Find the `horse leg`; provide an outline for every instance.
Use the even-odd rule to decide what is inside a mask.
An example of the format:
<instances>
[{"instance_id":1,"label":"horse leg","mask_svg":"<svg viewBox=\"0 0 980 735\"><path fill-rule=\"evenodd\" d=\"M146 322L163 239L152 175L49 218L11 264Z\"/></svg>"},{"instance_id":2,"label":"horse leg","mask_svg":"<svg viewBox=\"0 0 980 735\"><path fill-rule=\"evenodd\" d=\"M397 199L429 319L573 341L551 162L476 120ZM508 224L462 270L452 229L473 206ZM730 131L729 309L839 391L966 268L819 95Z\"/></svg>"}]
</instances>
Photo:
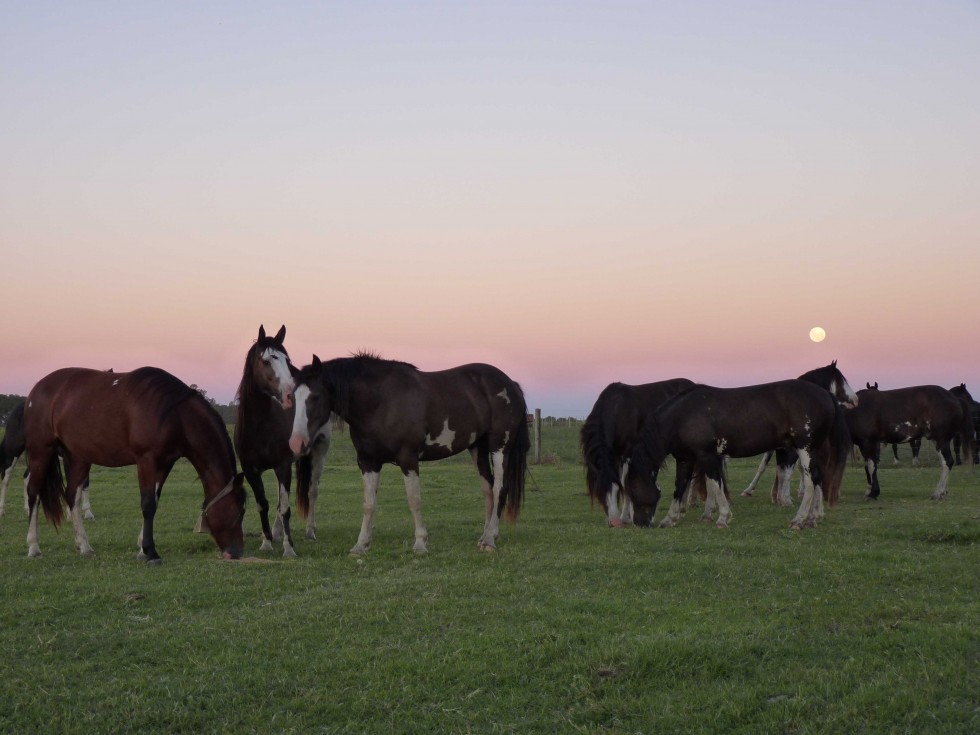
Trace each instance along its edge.
<instances>
[{"instance_id":1,"label":"horse leg","mask_svg":"<svg viewBox=\"0 0 980 735\"><path fill-rule=\"evenodd\" d=\"M491 519L496 517L496 505L494 501L493 490L494 478L490 463L490 455L488 449L484 446L474 446L469 451L480 479L481 490L485 503L485 525L478 545L483 549L483 540L487 537L488 531L492 532Z\"/></svg>"},{"instance_id":2,"label":"horse leg","mask_svg":"<svg viewBox=\"0 0 980 735\"><path fill-rule=\"evenodd\" d=\"M264 488L261 471L253 467L243 468L245 478L251 488L258 507L263 539L258 551L265 552L273 551L273 533L269 521L269 503Z\"/></svg>"},{"instance_id":3,"label":"horse leg","mask_svg":"<svg viewBox=\"0 0 980 735\"><path fill-rule=\"evenodd\" d=\"M620 482L618 488L622 496L622 502L621 511L619 517L619 526L628 526L633 525L633 503L622 489L626 487L626 479L629 469L629 459L625 459L621 466L620 473Z\"/></svg>"},{"instance_id":4,"label":"horse leg","mask_svg":"<svg viewBox=\"0 0 980 735\"><path fill-rule=\"evenodd\" d=\"M715 498L715 504L718 509L718 516L716 522L716 527L722 529L727 527L733 515L724 491L724 473L722 467L722 463L720 459L716 462L709 462L705 468L705 477L708 499Z\"/></svg>"},{"instance_id":5,"label":"horse leg","mask_svg":"<svg viewBox=\"0 0 980 735\"><path fill-rule=\"evenodd\" d=\"M919 454L921 447L921 439L914 439L910 441L910 446L912 450L912 464L915 468L920 466Z\"/></svg>"},{"instance_id":6,"label":"horse leg","mask_svg":"<svg viewBox=\"0 0 980 735\"><path fill-rule=\"evenodd\" d=\"M289 523L291 515L289 490L291 483L291 462L287 461L275 472L278 482L278 500L276 526L281 528L281 536L283 544L283 558L289 558L297 557L293 545Z\"/></svg>"},{"instance_id":7,"label":"horse leg","mask_svg":"<svg viewBox=\"0 0 980 735\"><path fill-rule=\"evenodd\" d=\"M794 471L796 467L798 459L796 455L782 450L776 452L777 462L777 474L772 493L771 499L774 504L785 507L793 506L793 504L790 493L790 485Z\"/></svg>"},{"instance_id":8,"label":"horse leg","mask_svg":"<svg viewBox=\"0 0 980 735\"><path fill-rule=\"evenodd\" d=\"M154 566L162 564L162 559L156 551L153 532L153 522L162 491L162 487L168 475L172 465L161 467L157 465L155 458L144 456L137 459L137 474L140 491L143 525L138 540L140 550L137 556L138 559Z\"/></svg>"},{"instance_id":9,"label":"horse leg","mask_svg":"<svg viewBox=\"0 0 980 735\"><path fill-rule=\"evenodd\" d=\"M28 557L33 558L41 556L38 539L38 514L41 510L40 496L37 489L38 485L30 482L32 475L28 474L25 484L26 501L29 519L29 527L27 536L28 552ZM40 474L35 473L34 477L41 478Z\"/></svg>"},{"instance_id":10,"label":"horse leg","mask_svg":"<svg viewBox=\"0 0 980 735\"><path fill-rule=\"evenodd\" d=\"M956 466L962 465L961 450L962 441L960 435L958 434L953 437L952 445L954 457L954 462ZM2 496L0 496L0 515L2 515Z\"/></svg>"},{"instance_id":11,"label":"horse leg","mask_svg":"<svg viewBox=\"0 0 980 735\"><path fill-rule=\"evenodd\" d=\"M491 474L493 479L491 491L491 501L494 508L498 508L504 473L504 452L502 448L490 453L489 458L492 468ZM486 522L483 533L479 541L479 547L481 551L493 552L496 548L495 541L499 534L499 516L497 512L492 512Z\"/></svg>"},{"instance_id":12,"label":"horse leg","mask_svg":"<svg viewBox=\"0 0 980 735\"><path fill-rule=\"evenodd\" d=\"M892 443L891 446L893 453L894 458L893 463L895 464L899 464L899 458L898 443Z\"/></svg>"},{"instance_id":13,"label":"horse leg","mask_svg":"<svg viewBox=\"0 0 980 735\"><path fill-rule=\"evenodd\" d=\"M745 497L751 497L759 482L761 477L768 465L773 455L773 451L769 451L763 454L763 455L758 468L748 487L740 494Z\"/></svg>"},{"instance_id":14,"label":"horse leg","mask_svg":"<svg viewBox=\"0 0 980 735\"><path fill-rule=\"evenodd\" d=\"M880 450L876 448L867 447L867 451L862 447L862 453L865 457L866 463L865 470L868 481L868 489L866 493L866 498L876 500L880 494L880 486L878 480L877 471L880 460Z\"/></svg>"},{"instance_id":15,"label":"horse leg","mask_svg":"<svg viewBox=\"0 0 980 735\"><path fill-rule=\"evenodd\" d=\"M704 484L705 494L704 509L700 519L703 522L709 523L713 521L715 512L718 508L716 496L708 483L707 476L702 474ZM693 477L685 492L686 497L689 499L697 496L698 491L695 485L695 480Z\"/></svg>"},{"instance_id":16,"label":"horse leg","mask_svg":"<svg viewBox=\"0 0 980 735\"><path fill-rule=\"evenodd\" d=\"M90 478L87 473L83 483L81 494L81 508L84 520L95 520L95 516L91 509L90 496Z\"/></svg>"},{"instance_id":17,"label":"horse leg","mask_svg":"<svg viewBox=\"0 0 980 735\"><path fill-rule=\"evenodd\" d=\"M791 522L790 528L794 530L800 530L805 527L815 527L815 521L813 516L816 490L813 484L811 458L809 452L803 449L797 449L800 464L804 471L804 495L797 513Z\"/></svg>"},{"instance_id":18,"label":"horse leg","mask_svg":"<svg viewBox=\"0 0 980 735\"><path fill-rule=\"evenodd\" d=\"M364 494L362 524L356 545L350 551L350 555L360 556L366 553L371 544L373 517L377 503L377 493L379 481L380 466L369 465L360 461L358 463L362 473L363 489Z\"/></svg>"},{"instance_id":19,"label":"horse leg","mask_svg":"<svg viewBox=\"0 0 980 735\"><path fill-rule=\"evenodd\" d=\"M68 489L69 507L75 535L75 548L84 556L91 556L95 553L89 542L84 527L81 506L85 480L88 476L91 465L72 458L66 453L65 457L66 473L66 485Z\"/></svg>"},{"instance_id":20,"label":"horse leg","mask_svg":"<svg viewBox=\"0 0 980 735\"><path fill-rule=\"evenodd\" d=\"M935 500L940 500L945 498L947 494L947 490L948 480L953 461L950 449L950 443L948 439L942 442L936 441L936 447L940 457L940 467L941 467L939 480L931 497Z\"/></svg>"},{"instance_id":21,"label":"horse leg","mask_svg":"<svg viewBox=\"0 0 980 735\"><path fill-rule=\"evenodd\" d=\"M308 508L306 534L307 540L316 540L315 508L318 497L320 479L324 469L326 457L330 446L330 436L327 431L318 435L313 445L311 460L311 473L308 500Z\"/></svg>"},{"instance_id":22,"label":"horse leg","mask_svg":"<svg viewBox=\"0 0 980 735\"><path fill-rule=\"evenodd\" d=\"M659 524L661 528L667 528L675 526L679 520L682 511L681 506L685 491L693 478L695 468L693 462L687 462L677 461L675 480L675 488L669 511L665 518Z\"/></svg>"},{"instance_id":23,"label":"horse leg","mask_svg":"<svg viewBox=\"0 0 980 735\"><path fill-rule=\"evenodd\" d=\"M0 517L5 516L5 509L7 492L10 479L15 465L19 457L15 457L9 465L2 471L2 479L0 479Z\"/></svg>"},{"instance_id":24,"label":"horse leg","mask_svg":"<svg viewBox=\"0 0 980 735\"><path fill-rule=\"evenodd\" d=\"M413 548L416 553L427 553L426 545L428 534L421 511L421 489L417 463L413 466L403 468L404 481L408 505L413 518L415 529L415 540ZM495 518L497 514L491 514Z\"/></svg>"}]
</instances>

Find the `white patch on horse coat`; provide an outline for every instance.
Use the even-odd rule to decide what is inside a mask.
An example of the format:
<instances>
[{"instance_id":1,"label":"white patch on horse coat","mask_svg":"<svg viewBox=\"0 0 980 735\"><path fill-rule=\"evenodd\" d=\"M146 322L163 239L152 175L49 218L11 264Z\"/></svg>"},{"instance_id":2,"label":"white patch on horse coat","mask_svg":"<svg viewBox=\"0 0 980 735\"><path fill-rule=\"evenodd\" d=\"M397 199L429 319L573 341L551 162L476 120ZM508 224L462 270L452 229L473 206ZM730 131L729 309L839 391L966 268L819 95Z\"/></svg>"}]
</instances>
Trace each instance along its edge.
<instances>
[{"instance_id":1,"label":"white patch on horse coat","mask_svg":"<svg viewBox=\"0 0 980 735\"><path fill-rule=\"evenodd\" d=\"M117 386L120 381L120 379L117 379L113 381L112 386Z\"/></svg>"},{"instance_id":2,"label":"white patch on horse coat","mask_svg":"<svg viewBox=\"0 0 980 735\"><path fill-rule=\"evenodd\" d=\"M716 448L719 455L725 454L727 447L727 440L724 438L720 438L717 442Z\"/></svg>"},{"instance_id":3,"label":"white patch on horse coat","mask_svg":"<svg viewBox=\"0 0 980 735\"><path fill-rule=\"evenodd\" d=\"M500 393L496 394L497 396L502 398L507 404L511 404L511 400L508 393L506 389L502 389Z\"/></svg>"},{"instance_id":4,"label":"white patch on horse coat","mask_svg":"<svg viewBox=\"0 0 980 735\"><path fill-rule=\"evenodd\" d=\"M470 436L468 446L472 446L475 443L477 436L476 432L472 432Z\"/></svg>"},{"instance_id":5,"label":"white patch on horse coat","mask_svg":"<svg viewBox=\"0 0 980 735\"><path fill-rule=\"evenodd\" d=\"M426 437L426 445L431 446L441 446L451 450L456 433L449 428L449 419L446 418L441 432L438 436Z\"/></svg>"}]
</instances>

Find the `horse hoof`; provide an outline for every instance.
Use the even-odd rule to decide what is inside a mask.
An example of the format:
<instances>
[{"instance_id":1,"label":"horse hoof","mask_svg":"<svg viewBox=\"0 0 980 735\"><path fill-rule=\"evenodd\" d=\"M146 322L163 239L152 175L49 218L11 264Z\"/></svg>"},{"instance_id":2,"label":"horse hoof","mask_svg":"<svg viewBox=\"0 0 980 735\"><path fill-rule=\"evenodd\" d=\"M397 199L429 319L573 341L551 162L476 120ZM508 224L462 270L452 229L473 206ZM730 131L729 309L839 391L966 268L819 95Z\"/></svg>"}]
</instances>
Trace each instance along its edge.
<instances>
[{"instance_id":1,"label":"horse hoof","mask_svg":"<svg viewBox=\"0 0 980 735\"><path fill-rule=\"evenodd\" d=\"M136 557L138 561L147 561L148 558L145 553L141 550L137 553Z\"/></svg>"},{"instance_id":2,"label":"horse hoof","mask_svg":"<svg viewBox=\"0 0 980 735\"><path fill-rule=\"evenodd\" d=\"M727 529L728 527L728 522L719 520L714 526L718 529Z\"/></svg>"},{"instance_id":3,"label":"horse hoof","mask_svg":"<svg viewBox=\"0 0 980 735\"><path fill-rule=\"evenodd\" d=\"M155 567L157 566L161 566L163 562L161 558L158 557L153 559L149 559L146 561L146 565Z\"/></svg>"},{"instance_id":4,"label":"horse hoof","mask_svg":"<svg viewBox=\"0 0 980 735\"><path fill-rule=\"evenodd\" d=\"M283 550L283 558L296 558L297 554L293 548L289 546L285 546Z\"/></svg>"},{"instance_id":5,"label":"horse hoof","mask_svg":"<svg viewBox=\"0 0 980 735\"><path fill-rule=\"evenodd\" d=\"M496 550L496 546L489 544L481 543L479 547L481 552L488 553L494 553Z\"/></svg>"},{"instance_id":6,"label":"horse hoof","mask_svg":"<svg viewBox=\"0 0 980 735\"><path fill-rule=\"evenodd\" d=\"M93 513L89 510L85 512L84 516L84 520L90 521L94 521L95 517Z\"/></svg>"},{"instance_id":7,"label":"horse hoof","mask_svg":"<svg viewBox=\"0 0 980 735\"><path fill-rule=\"evenodd\" d=\"M357 545L349 551L350 556L357 557L361 557L365 555L367 551L367 547L365 546Z\"/></svg>"},{"instance_id":8,"label":"horse hoof","mask_svg":"<svg viewBox=\"0 0 980 735\"><path fill-rule=\"evenodd\" d=\"M305 536L307 540L313 540L313 541L317 540L315 531L313 530L307 530L306 535L307 536Z\"/></svg>"},{"instance_id":9,"label":"horse hoof","mask_svg":"<svg viewBox=\"0 0 980 735\"><path fill-rule=\"evenodd\" d=\"M608 521L608 526L612 528L620 528L624 525L622 519L613 519Z\"/></svg>"},{"instance_id":10,"label":"horse hoof","mask_svg":"<svg viewBox=\"0 0 980 735\"><path fill-rule=\"evenodd\" d=\"M81 550L79 552L82 556L89 557L95 557L95 552L93 548L89 547L89 548Z\"/></svg>"},{"instance_id":11,"label":"horse hoof","mask_svg":"<svg viewBox=\"0 0 980 735\"><path fill-rule=\"evenodd\" d=\"M30 558L38 558L42 555L39 547L35 546L29 547L28 556Z\"/></svg>"},{"instance_id":12,"label":"horse hoof","mask_svg":"<svg viewBox=\"0 0 980 735\"><path fill-rule=\"evenodd\" d=\"M428 552L427 547L423 544L421 545L416 543L413 547L413 551L417 554L427 554Z\"/></svg>"},{"instance_id":13,"label":"horse hoof","mask_svg":"<svg viewBox=\"0 0 980 735\"><path fill-rule=\"evenodd\" d=\"M262 542L259 548L259 551L264 552L268 552L273 551L273 544L269 539L264 537Z\"/></svg>"},{"instance_id":14,"label":"horse hoof","mask_svg":"<svg viewBox=\"0 0 980 735\"><path fill-rule=\"evenodd\" d=\"M752 497L752 493L748 491L744 491L739 495L742 497Z\"/></svg>"},{"instance_id":15,"label":"horse hoof","mask_svg":"<svg viewBox=\"0 0 980 735\"><path fill-rule=\"evenodd\" d=\"M815 519L807 519L803 524L803 528L816 528L817 524Z\"/></svg>"}]
</instances>

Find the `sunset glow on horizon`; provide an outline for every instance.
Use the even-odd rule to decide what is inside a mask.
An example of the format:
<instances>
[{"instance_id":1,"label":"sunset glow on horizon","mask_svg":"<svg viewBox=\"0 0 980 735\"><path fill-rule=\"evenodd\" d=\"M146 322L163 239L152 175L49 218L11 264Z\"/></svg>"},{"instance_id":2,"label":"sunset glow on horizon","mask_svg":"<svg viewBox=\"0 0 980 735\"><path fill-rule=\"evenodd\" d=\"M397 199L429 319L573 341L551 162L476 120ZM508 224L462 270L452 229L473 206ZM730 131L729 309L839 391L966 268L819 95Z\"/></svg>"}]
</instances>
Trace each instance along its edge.
<instances>
[{"instance_id":1,"label":"sunset glow on horizon","mask_svg":"<svg viewBox=\"0 0 980 735\"><path fill-rule=\"evenodd\" d=\"M122 370L157 364L224 403L232 399L257 328L287 326L286 346L297 365L367 349L432 371L468 362L491 362L510 374L545 415L584 417L605 384L683 377L724 387L790 378L836 359L853 387L964 383L980 399L980 87L980 7L956 2L790 6L761 1L732 3L486 4L193 4L25 5L0 9L0 94L5 101L0 127L0 243L4 257L0 392L24 394L49 371L71 365ZM808 338L816 324L826 331L822 342Z\"/></svg>"}]
</instances>

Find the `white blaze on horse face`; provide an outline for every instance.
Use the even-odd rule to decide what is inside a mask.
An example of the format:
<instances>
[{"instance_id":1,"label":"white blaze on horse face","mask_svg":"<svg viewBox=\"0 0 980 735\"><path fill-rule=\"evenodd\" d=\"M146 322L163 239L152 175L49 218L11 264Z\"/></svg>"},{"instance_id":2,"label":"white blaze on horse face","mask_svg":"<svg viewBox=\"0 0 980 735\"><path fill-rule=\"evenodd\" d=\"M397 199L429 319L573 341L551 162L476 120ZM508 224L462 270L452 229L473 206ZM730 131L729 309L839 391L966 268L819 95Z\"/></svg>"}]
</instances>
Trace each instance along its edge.
<instances>
[{"instance_id":1,"label":"white blaze on horse face","mask_svg":"<svg viewBox=\"0 0 980 735\"><path fill-rule=\"evenodd\" d=\"M302 385L295 391L296 408L293 425L292 433L289 441L289 445L294 454L298 456L309 442L309 435L307 418L306 403L310 393L308 386Z\"/></svg>"},{"instance_id":2,"label":"white blaze on horse face","mask_svg":"<svg viewBox=\"0 0 980 735\"><path fill-rule=\"evenodd\" d=\"M451 451L456 432L449 429L449 419L447 418L439 435L430 438L426 436L426 446L441 446Z\"/></svg>"},{"instance_id":3,"label":"white blaze on horse face","mask_svg":"<svg viewBox=\"0 0 980 735\"><path fill-rule=\"evenodd\" d=\"M281 404L286 408L290 407L288 397L293 394L295 387L294 381L288 367L288 359L285 354L272 348L268 348L262 352L262 359L272 370L279 392L279 399Z\"/></svg>"}]
</instances>

